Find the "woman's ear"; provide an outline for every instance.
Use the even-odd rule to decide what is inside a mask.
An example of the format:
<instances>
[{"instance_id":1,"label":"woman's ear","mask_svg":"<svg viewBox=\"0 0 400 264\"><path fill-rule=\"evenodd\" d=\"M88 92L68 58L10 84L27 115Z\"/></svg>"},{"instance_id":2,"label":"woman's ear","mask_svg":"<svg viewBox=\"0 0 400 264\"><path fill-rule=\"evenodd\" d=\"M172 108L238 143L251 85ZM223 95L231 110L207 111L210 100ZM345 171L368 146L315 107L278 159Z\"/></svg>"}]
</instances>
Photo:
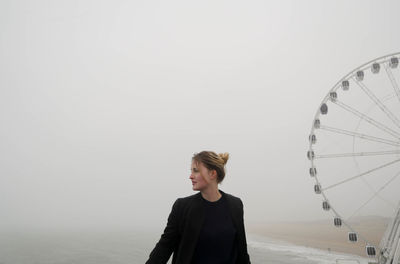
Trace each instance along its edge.
<instances>
[{"instance_id":1,"label":"woman's ear","mask_svg":"<svg viewBox=\"0 0 400 264\"><path fill-rule=\"evenodd\" d=\"M217 177L217 173L215 169L211 170L210 173L211 179L216 179Z\"/></svg>"}]
</instances>

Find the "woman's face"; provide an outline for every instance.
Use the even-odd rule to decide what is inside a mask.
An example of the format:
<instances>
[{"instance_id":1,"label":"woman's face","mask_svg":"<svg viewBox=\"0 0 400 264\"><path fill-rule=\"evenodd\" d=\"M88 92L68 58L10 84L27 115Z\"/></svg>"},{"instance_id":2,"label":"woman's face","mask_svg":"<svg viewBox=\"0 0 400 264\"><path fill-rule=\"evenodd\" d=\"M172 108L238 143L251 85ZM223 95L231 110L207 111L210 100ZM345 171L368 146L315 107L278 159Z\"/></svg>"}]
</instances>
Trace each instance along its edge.
<instances>
[{"instance_id":1,"label":"woman's face","mask_svg":"<svg viewBox=\"0 0 400 264\"><path fill-rule=\"evenodd\" d=\"M196 190L201 191L205 189L209 186L211 181L215 178L212 171L208 170L201 162L198 162L193 160L191 166L191 174L189 178L192 182L192 186L193 190Z\"/></svg>"}]
</instances>

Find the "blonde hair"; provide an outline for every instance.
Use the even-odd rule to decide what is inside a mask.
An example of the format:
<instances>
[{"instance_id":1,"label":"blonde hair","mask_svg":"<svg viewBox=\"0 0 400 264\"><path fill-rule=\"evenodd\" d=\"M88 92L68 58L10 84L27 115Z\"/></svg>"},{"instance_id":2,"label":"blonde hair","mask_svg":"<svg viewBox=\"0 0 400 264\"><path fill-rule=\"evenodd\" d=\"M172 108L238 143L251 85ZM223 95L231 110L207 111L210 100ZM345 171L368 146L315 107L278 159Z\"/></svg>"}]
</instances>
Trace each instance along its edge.
<instances>
[{"instance_id":1,"label":"blonde hair","mask_svg":"<svg viewBox=\"0 0 400 264\"><path fill-rule=\"evenodd\" d=\"M192 160L199 162L200 162L209 170L216 170L217 174L217 181L218 183L222 182L225 176L225 166L229 158L229 153L222 153L216 154L215 152L211 151L203 151L199 153L195 153L192 158Z\"/></svg>"}]
</instances>

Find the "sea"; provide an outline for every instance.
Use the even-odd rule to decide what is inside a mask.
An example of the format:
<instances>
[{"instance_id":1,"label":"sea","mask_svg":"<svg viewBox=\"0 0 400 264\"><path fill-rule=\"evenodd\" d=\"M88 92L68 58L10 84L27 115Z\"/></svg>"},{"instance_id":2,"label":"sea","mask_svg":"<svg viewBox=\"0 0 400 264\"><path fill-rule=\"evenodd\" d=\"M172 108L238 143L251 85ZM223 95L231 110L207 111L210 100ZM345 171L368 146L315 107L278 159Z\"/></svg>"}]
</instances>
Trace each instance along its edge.
<instances>
[{"instance_id":1,"label":"sea","mask_svg":"<svg viewBox=\"0 0 400 264\"><path fill-rule=\"evenodd\" d=\"M0 264L129 264L145 263L150 252L161 235L155 232L142 230L138 231L26 231L0 232ZM367 264L371 259L364 258L357 256L332 252L295 245L285 242L272 239L254 234L247 234L248 249L252 264L262 264L266 263L277 264L334 264L338 263L349 264Z\"/></svg>"}]
</instances>

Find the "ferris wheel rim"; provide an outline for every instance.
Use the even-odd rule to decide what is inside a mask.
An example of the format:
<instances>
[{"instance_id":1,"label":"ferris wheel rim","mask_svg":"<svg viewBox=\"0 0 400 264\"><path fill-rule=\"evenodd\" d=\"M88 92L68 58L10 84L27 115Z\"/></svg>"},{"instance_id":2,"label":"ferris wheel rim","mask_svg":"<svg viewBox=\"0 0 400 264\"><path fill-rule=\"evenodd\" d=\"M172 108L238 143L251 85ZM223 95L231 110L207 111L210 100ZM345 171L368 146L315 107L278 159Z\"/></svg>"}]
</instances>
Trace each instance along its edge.
<instances>
[{"instance_id":1,"label":"ferris wheel rim","mask_svg":"<svg viewBox=\"0 0 400 264\"><path fill-rule=\"evenodd\" d=\"M388 63L393 57L400 56L400 52L397 52L389 54L373 59L355 68L339 79L339 81L329 90L327 94L323 99L314 116L311 127L310 137L315 134L316 127L315 126L315 122L320 117L321 113L320 107L324 104L330 101L330 94L337 91L341 86L342 82L347 80L354 79L356 74L360 71L364 71L371 68L374 63L379 63L379 65L383 64L386 68ZM371 245L380 250L380 245L375 245L367 239L360 233L355 230L342 216L336 209L335 207L330 204L328 197L325 193L322 187L320 193L324 202L329 203L329 209L333 212L334 216L340 218L342 224L348 228L352 232L356 232L359 238L365 242L367 246ZM315 168L313 148L313 141L309 140L308 154L312 155L312 158L308 157L311 163L311 168L309 169ZM314 175L315 184L321 186L321 183L318 177L318 175ZM398 137L399 142L400 144L400 137Z\"/></svg>"},{"instance_id":2,"label":"ferris wheel rim","mask_svg":"<svg viewBox=\"0 0 400 264\"><path fill-rule=\"evenodd\" d=\"M330 92L336 91L339 88L342 81L350 79L348 77L353 75L356 72L360 70L364 70L370 68L365 66L370 65L379 60L383 60L387 58L396 56L400 56L400 51L398 52L393 53L383 56L379 57L375 59L371 60L366 63L365 63L360 66L355 68L349 72L341 78L339 80L329 91L322 101L322 103L324 103L328 101ZM319 116L319 110L317 110L315 115L313 121ZM314 127L312 123L311 129L312 133L314 131Z\"/></svg>"}]
</instances>

